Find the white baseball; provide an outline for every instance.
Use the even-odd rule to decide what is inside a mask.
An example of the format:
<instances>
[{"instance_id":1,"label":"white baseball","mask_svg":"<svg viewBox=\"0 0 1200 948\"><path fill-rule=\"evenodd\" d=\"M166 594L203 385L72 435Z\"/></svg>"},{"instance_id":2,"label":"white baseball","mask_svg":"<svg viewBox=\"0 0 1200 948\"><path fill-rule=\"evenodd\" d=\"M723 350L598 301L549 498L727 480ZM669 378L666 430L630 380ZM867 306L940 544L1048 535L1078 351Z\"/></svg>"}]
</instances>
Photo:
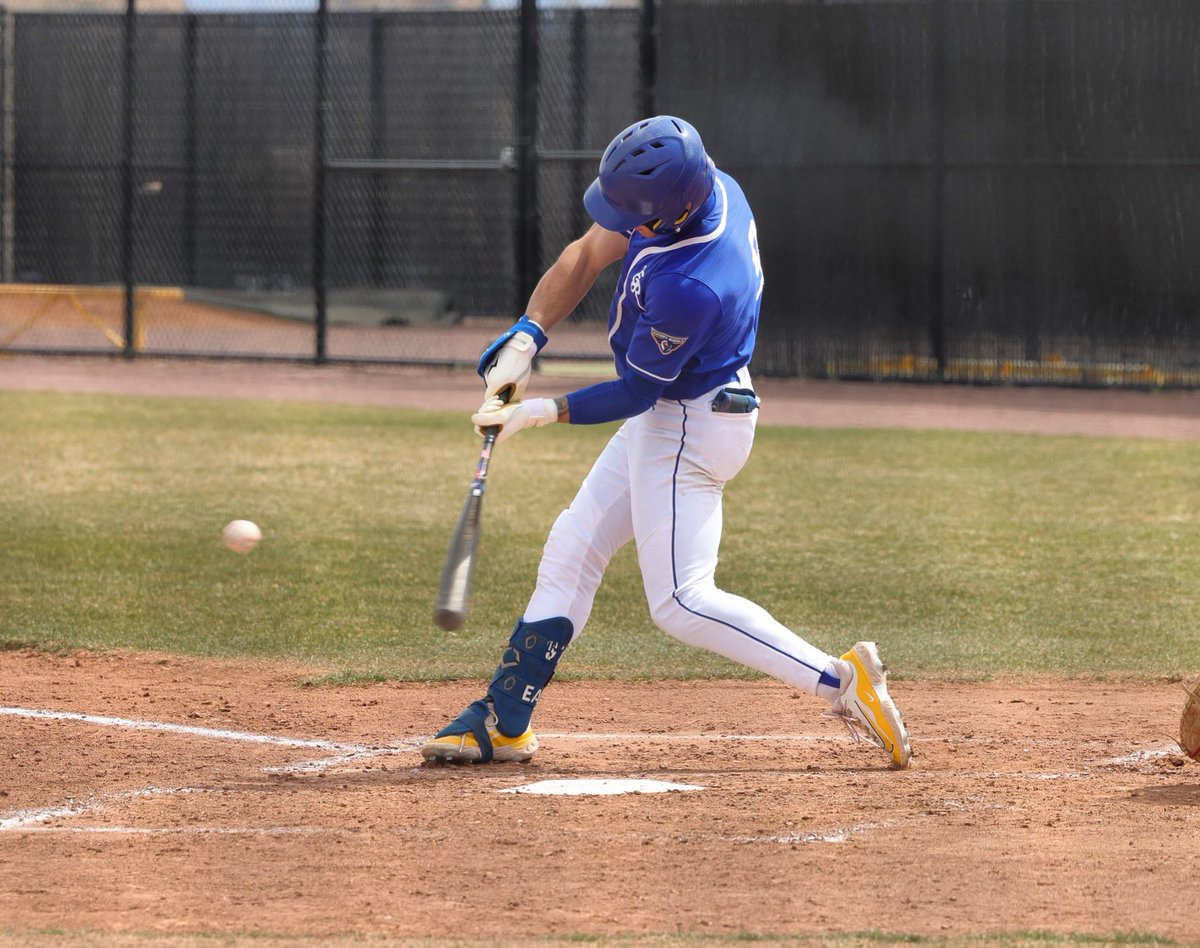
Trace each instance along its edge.
<instances>
[{"instance_id":1,"label":"white baseball","mask_svg":"<svg viewBox=\"0 0 1200 948\"><path fill-rule=\"evenodd\" d=\"M242 554L246 554L252 551L262 539L262 532L256 524L248 520L240 519L231 522L224 527L222 535L223 542L230 550Z\"/></svg>"}]
</instances>

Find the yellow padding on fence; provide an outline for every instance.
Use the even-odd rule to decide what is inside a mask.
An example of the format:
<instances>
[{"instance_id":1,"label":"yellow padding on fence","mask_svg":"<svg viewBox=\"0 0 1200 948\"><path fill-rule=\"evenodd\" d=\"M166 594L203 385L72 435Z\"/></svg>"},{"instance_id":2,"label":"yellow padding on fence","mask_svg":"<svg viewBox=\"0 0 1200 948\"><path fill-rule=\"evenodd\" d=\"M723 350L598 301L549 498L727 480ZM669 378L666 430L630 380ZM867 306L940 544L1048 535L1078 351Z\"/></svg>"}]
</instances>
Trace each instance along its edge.
<instances>
[{"instance_id":1,"label":"yellow padding on fence","mask_svg":"<svg viewBox=\"0 0 1200 948\"><path fill-rule=\"evenodd\" d=\"M1200 372L1192 370L1161 370L1147 364L1095 363L1069 361L1060 355L1051 353L1040 360L1021 360L951 359L946 362L942 378L955 382L1033 382L1054 384L1129 385L1159 387L1200 385ZM937 362L932 358L907 354L893 357L886 356L865 359L827 360L825 370L828 377L864 376L880 379L937 379Z\"/></svg>"},{"instance_id":2,"label":"yellow padding on fence","mask_svg":"<svg viewBox=\"0 0 1200 948\"><path fill-rule=\"evenodd\" d=\"M86 322L102 333L114 347L124 350L126 346L125 339L88 309L84 302L86 298L124 298L126 288L118 285L96 286L17 283L0 283L0 296L33 296L42 298L39 305L24 321L0 341L0 350L8 347L38 322L56 303L64 302ZM183 299L183 290L179 287L138 286L134 290L134 350L142 349L144 341L144 328L138 318L143 301L154 299L178 301Z\"/></svg>"}]
</instances>

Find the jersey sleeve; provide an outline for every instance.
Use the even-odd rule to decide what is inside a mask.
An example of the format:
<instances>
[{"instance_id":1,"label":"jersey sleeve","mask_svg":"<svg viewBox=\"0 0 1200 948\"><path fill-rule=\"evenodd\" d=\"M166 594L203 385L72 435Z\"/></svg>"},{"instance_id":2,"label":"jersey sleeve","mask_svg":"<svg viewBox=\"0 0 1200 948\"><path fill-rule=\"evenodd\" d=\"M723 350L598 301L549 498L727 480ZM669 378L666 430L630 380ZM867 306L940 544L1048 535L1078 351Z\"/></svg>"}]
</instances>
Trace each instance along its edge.
<instances>
[{"instance_id":1,"label":"jersey sleeve","mask_svg":"<svg viewBox=\"0 0 1200 948\"><path fill-rule=\"evenodd\" d=\"M570 424L597 424L635 416L649 409L661 395L665 386L632 372L629 376L595 384L567 394Z\"/></svg>"},{"instance_id":2,"label":"jersey sleeve","mask_svg":"<svg viewBox=\"0 0 1200 948\"><path fill-rule=\"evenodd\" d=\"M627 366L641 375L665 386L677 378L685 365L700 349L719 317L721 311L720 302L715 293L705 284L692 278L675 274L662 274L648 284L644 307L634 328L626 356Z\"/></svg>"}]
</instances>

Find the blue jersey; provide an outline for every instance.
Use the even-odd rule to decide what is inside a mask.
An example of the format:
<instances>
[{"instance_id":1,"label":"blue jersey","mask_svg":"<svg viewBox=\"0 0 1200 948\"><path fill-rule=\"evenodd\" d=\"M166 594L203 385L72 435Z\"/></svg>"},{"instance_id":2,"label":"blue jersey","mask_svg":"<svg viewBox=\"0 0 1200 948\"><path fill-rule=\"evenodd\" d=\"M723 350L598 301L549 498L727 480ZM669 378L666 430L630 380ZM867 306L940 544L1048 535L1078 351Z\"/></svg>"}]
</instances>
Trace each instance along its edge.
<instances>
[{"instance_id":1,"label":"blue jersey","mask_svg":"<svg viewBox=\"0 0 1200 948\"><path fill-rule=\"evenodd\" d=\"M646 238L633 232L609 313L609 339L618 373L627 380L636 376L665 386L662 397L677 399L693 398L734 379L739 369L749 364L755 342L764 283L753 216L743 192L734 179L718 170L713 191L701 210L679 233Z\"/></svg>"}]
</instances>

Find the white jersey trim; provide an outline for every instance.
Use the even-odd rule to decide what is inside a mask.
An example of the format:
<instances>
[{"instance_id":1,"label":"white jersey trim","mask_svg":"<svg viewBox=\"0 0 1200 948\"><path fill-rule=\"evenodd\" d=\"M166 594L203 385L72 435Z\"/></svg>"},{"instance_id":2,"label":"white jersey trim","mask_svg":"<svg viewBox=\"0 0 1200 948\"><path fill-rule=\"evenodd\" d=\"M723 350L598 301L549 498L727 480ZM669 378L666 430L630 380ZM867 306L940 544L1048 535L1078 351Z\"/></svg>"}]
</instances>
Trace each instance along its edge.
<instances>
[{"instance_id":1,"label":"white jersey trim","mask_svg":"<svg viewBox=\"0 0 1200 948\"><path fill-rule=\"evenodd\" d=\"M630 360L627 353L626 358L627 364L635 370L655 380L667 383L675 381L681 373L677 373L676 376L668 378L656 375L637 365Z\"/></svg>"},{"instance_id":2,"label":"white jersey trim","mask_svg":"<svg viewBox=\"0 0 1200 948\"><path fill-rule=\"evenodd\" d=\"M624 286L617 303L616 315L613 326L607 337L610 342L621 326L623 317L623 303L628 293L631 277L636 271L638 263L645 257L712 241L721 235L726 227L728 207L727 193L722 181L717 177L715 183L719 190L722 204L720 221L715 229L710 233L692 237L670 245L646 247L638 253L627 269ZM631 366L656 379L664 380L640 369L630 362Z\"/></svg>"}]
</instances>

